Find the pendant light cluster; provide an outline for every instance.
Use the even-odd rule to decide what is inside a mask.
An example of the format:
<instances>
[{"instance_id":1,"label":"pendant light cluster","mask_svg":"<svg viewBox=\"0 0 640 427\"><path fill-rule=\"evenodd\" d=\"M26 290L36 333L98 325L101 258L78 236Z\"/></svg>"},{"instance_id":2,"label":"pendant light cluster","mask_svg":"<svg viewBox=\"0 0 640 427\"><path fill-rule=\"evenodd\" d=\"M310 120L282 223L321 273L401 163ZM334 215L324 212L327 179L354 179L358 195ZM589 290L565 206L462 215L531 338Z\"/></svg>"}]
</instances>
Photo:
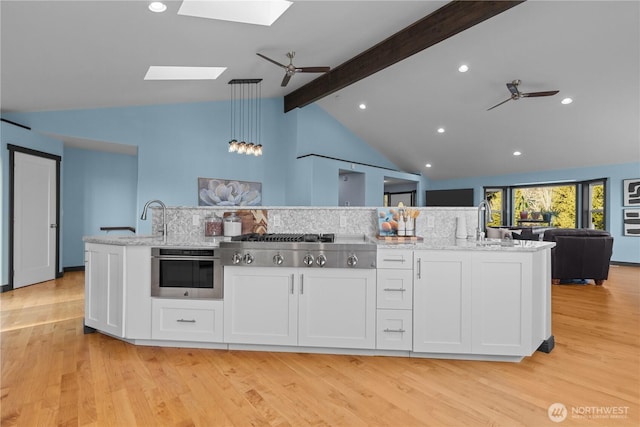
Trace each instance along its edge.
<instances>
[{"instance_id":1,"label":"pendant light cluster","mask_svg":"<svg viewBox=\"0 0 640 427\"><path fill-rule=\"evenodd\" d=\"M228 82L231 88L231 139L229 142L229 152L234 153L258 156L262 156L262 144L259 143L260 137L261 115L261 83L262 79L234 79Z\"/></svg>"}]
</instances>

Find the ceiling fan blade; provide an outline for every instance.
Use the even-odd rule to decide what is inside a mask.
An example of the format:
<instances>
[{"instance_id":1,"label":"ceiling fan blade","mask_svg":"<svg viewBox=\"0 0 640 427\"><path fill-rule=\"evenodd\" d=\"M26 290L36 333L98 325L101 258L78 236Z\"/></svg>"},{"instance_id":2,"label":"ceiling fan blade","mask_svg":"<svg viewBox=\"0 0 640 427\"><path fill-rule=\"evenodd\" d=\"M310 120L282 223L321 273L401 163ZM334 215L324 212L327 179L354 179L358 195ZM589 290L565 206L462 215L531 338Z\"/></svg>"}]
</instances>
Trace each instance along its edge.
<instances>
[{"instance_id":1,"label":"ceiling fan blade","mask_svg":"<svg viewBox=\"0 0 640 427\"><path fill-rule=\"evenodd\" d=\"M286 73L282 81L281 86L282 87L288 86L287 85L293 74L291 73Z\"/></svg>"},{"instance_id":2,"label":"ceiling fan blade","mask_svg":"<svg viewBox=\"0 0 640 427\"><path fill-rule=\"evenodd\" d=\"M330 71L330 67L299 67L301 68L296 68L296 72L309 73L321 73L328 72Z\"/></svg>"},{"instance_id":3,"label":"ceiling fan blade","mask_svg":"<svg viewBox=\"0 0 640 427\"><path fill-rule=\"evenodd\" d=\"M538 97L551 96L556 94L559 93L559 90L555 90L553 91L531 92L532 93L521 93L520 95L523 97Z\"/></svg>"},{"instance_id":4,"label":"ceiling fan blade","mask_svg":"<svg viewBox=\"0 0 640 427\"><path fill-rule=\"evenodd\" d=\"M488 111L493 109L513 99L513 98L509 97L511 98L506 99L506 100L499 103L488 109L486 110Z\"/></svg>"},{"instance_id":5,"label":"ceiling fan blade","mask_svg":"<svg viewBox=\"0 0 640 427\"><path fill-rule=\"evenodd\" d=\"M287 69L287 66L280 63L259 53L257 53L255 54L266 60L280 67Z\"/></svg>"}]
</instances>

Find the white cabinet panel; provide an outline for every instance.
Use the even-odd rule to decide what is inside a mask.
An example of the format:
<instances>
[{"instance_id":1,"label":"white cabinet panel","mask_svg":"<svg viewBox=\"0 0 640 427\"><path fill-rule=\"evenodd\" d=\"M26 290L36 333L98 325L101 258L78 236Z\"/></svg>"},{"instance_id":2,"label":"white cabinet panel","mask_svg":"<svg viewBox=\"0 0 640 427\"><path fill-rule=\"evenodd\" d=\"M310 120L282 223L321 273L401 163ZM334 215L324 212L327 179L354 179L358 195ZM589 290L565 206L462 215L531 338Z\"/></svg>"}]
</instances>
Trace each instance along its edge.
<instances>
[{"instance_id":1,"label":"white cabinet panel","mask_svg":"<svg viewBox=\"0 0 640 427\"><path fill-rule=\"evenodd\" d=\"M377 312L377 339L376 348L388 350L412 350L412 337L413 333L412 328L413 319L411 310L389 310L379 309Z\"/></svg>"},{"instance_id":2,"label":"white cabinet panel","mask_svg":"<svg viewBox=\"0 0 640 427\"><path fill-rule=\"evenodd\" d=\"M410 310L413 306L413 270L381 269L377 270L377 307L388 309L403 309Z\"/></svg>"},{"instance_id":3,"label":"white cabinet panel","mask_svg":"<svg viewBox=\"0 0 640 427\"><path fill-rule=\"evenodd\" d=\"M224 341L230 343L292 345L297 345L298 306L297 285L295 269L260 268L248 267L224 267Z\"/></svg>"},{"instance_id":4,"label":"white cabinet panel","mask_svg":"<svg viewBox=\"0 0 640 427\"><path fill-rule=\"evenodd\" d=\"M414 286L414 352L425 352L466 353L471 352L471 253L457 251L417 251L415 255L416 259L416 276Z\"/></svg>"},{"instance_id":5,"label":"white cabinet panel","mask_svg":"<svg viewBox=\"0 0 640 427\"><path fill-rule=\"evenodd\" d=\"M302 346L313 346L368 349L375 349L375 328L376 286L375 269L332 269L322 270L318 269L308 270L301 269L299 305L299 331L298 344Z\"/></svg>"},{"instance_id":6,"label":"white cabinet panel","mask_svg":"<svg viewBox=\"0 0 640 427\"><path fill-rule=\"evenodd\" d=\"M515 355L528 354L532 339L532 265L530 255L514 254L502 254L498 257L494 255L478 253L473 258L473 271L474 281L472 289L472 323L473 349L474 353Z\"/></svg>"},{"instance_id":7,"label":"white cabinet panel","mask_svg":"<svg viewBox=\"0 0 640 427\"><path fill-rule=\"evenodd\" d=\"M224 340L229 343L248 344L289 345L373 349L375 345L375 312L376 290L375 269L321 269L224 267L224 305L225 309Z\"/></svg>"},{"instance_id":8,"label":"white cabinet panel","mask_svg":"<svg viewBox=\"0 0 640 427\"><path fill-rule=\"evenodd\" d=\"M395 249L383 249L377 251L377 269L404 269L411 270L413 267L413 251L409 250Z\"/></svg>"},{"instance_id":9,"label":"white cabinet panel","mask_svg":"<svg viewBox=\"0 0 640 427\"><path fill-rule=\"evenodd\" d=\"M188 299L176 299L152 298L152 305L153 320L152 325L152 339L211 342L221 342L223 337L223 301Z\"/></svg>"},{"instance_id":10,"label":"white cabinet panel","mask_svg":"<svg viewBox=\"0 0 640 427\"><path fill-rule=\"evenodd\" d=\"M125 321L125 337L129 339L151 339L151 298L150 294L151 274L151 248L148 246L129 246L125 248L126 252L125 261L125 301L124 305L125 309L124 317Z\"/></svg>"},{"instance_id":11,"label":"white cabinet panel","mask_svg":"<svg viewBox=\"0 0 640 427\"><path fill-rule=\"evenodd\" d=\"M124 301L123 294L124 278L123 274L124 262L124 247L120 246L88 243L85 247L85 324L99 330L123 338L124 329L123 308Z\"/></svg>"}]
</instances>

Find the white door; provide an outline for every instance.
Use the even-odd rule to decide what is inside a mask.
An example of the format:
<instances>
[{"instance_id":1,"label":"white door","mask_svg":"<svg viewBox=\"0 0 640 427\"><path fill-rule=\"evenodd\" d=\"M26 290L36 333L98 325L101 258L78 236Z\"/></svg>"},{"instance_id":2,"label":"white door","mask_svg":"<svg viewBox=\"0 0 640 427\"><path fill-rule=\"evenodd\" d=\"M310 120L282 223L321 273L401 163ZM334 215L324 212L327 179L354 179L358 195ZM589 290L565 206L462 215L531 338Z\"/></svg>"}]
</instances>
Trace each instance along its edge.
<instances>
[{"instance_id":1,"label":"white door","mask_svg":"<svg viewBox=\"0 0 640 427\"><path fill-rule=\"evenodd\" d=\"M55 278L57 210L56 201L56 160L15 152L14 163L14 231L13 266L14 270L13 287L17 288Z\"/></svg>"}]
</instances>

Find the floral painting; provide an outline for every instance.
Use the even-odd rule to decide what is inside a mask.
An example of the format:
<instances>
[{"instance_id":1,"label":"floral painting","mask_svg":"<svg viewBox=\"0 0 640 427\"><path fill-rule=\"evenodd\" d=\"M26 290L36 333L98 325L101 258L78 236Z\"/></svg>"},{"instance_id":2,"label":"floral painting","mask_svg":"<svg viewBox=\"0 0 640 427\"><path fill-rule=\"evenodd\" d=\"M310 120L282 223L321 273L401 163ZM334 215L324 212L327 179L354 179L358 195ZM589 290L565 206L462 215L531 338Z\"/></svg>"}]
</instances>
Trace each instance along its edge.
<instances>
[{"instance_id":1,"label":"floral painting","mask_svg":"<svg viewBox=\"0 0 640 427\"><path fill-rule=\"evenodd\" d=\"M262 184L258 182L251 182L230 180L207 178L198 178L198 206L260 206L262 203L261 196Z\"/></svg>"}]
</instances>

